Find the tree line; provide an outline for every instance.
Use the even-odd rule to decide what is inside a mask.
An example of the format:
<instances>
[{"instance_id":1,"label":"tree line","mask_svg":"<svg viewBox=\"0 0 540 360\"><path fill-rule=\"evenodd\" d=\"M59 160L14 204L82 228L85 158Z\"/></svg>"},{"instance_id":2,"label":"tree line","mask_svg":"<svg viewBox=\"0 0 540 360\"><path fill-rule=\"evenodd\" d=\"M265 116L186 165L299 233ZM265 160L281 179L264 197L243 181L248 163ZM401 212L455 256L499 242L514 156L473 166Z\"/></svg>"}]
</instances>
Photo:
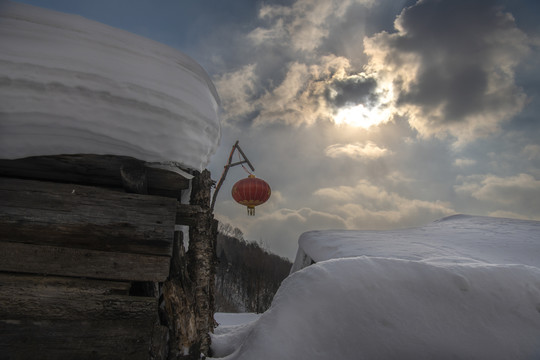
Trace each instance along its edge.
<instances>
[{"instance_id":1,"label":"tree line","mask_svg":"<svg viewBox=\"0 0 540 360\"><path fill-rule=\"evenodd\" d=\"M216 281L215 304L217 312L250 312L261 313L268 309L277 290L282 282L289 274L292 265L290 261L269 252L256 243L245 240L242 232L228 224L219 224L216 251L219 262L216 271Z\"/></svg>"}]
</instances>

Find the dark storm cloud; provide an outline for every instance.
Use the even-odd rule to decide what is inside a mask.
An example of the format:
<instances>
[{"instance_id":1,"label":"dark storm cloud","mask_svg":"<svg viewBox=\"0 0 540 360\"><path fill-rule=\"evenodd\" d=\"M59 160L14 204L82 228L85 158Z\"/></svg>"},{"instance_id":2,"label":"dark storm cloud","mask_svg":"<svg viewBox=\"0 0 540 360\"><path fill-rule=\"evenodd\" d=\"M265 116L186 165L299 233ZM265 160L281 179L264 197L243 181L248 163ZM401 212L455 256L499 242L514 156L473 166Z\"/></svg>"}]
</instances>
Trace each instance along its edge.
<instances>
[{"instance_id":1,"label":"dark storm cloud","mask_svg":"<svg viewBox=\"0 0 540 360\"><path fill-rule=\"evenodd\" d=\"M514 83L514 70L530 49L526 35L517 28L513 17L490 0L426 0L403 10L395 24L397 32L391 34L382 32L366 40L373 70L384 72L393 83L397 91L396 104L411 114L411 124L420 132L426 134L448 131L458 137L466 133L471 136L489 133L498 127L499 123L512 117L522 109L526 98L523 90Z\"/></svg>"},{"instance_id":2,"label":"dark storm cloud","mask_svg":"<svg viewBox=\"0 0 540 360\"><path fill-rule=\"evenodd\" d=\"M408 35L397 39L396 47L402 51L414 52L422 56L422 69L410 90L402 93L398 101L430 107L445 103L444 110L446 116L440 121L450 121L463 120L466 115L483 110L486 105L484 99L488 91L489 72L494 70L487 66L499 50L494 47L504 45L508 50L512 50L513 44L505 44L499 41L495 42L489 40L514 30L515 26L512 18L503 12L490 1L453 1L425 2L412 7L405 11L400 18L400 24Z\"/></svg>"}]
</instances>

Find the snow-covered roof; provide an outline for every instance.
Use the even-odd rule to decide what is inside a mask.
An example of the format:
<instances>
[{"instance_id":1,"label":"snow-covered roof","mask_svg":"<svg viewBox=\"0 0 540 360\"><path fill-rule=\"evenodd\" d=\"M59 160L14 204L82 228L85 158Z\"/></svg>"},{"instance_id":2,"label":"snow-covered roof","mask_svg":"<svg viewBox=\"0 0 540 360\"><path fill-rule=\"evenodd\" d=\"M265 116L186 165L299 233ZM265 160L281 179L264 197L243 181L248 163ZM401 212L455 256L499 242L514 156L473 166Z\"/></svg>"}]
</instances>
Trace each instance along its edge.
<instances>
[{"instance_id":1,"label":"snow-covered roof","mask_svg":"<svg viewBox=\"0 0 540 360\"><path fill-rule=\"evenodd\" d=\"M475 359L479 360L540 359L540 222L465 216L461 215L443 219L423 228L391 231L319 231L302 234L299 247L317 262L291 274L281 285L270 308L258 319L248 324L218 328L213 336L214 356L232 360L277 359L324 360L330 359L381 360L408 359Z\"/></svg>"},{"instance_id":2,"label":"snow-covered roof","mask_svg":"<svg viewBox=\"0 0 540 360\"><path fill-rule=\"evenodd\" d=\"M179 51L154 41L77 16L65 14L13 2L3 2L0 17L0 100L0 157L5 158L18 158L30 156L83 153L125 155L152 162L177 162L189 168L203 170L216 149L220 138L220 124L218 116L219 99L215 88L206 72L192 59Z\"/></svg>"},{"instance_id":3,"label":"snow-covered roof","mask_svg":"<svg viewBox=\"0 0 540 360\"><path fill-rule=\"evenodd\" d=\"M361 256L382 257L431 262L467 263L478 262L497 264L521 264L540 267L540 222L536 221L462 215L453 215L434 222L423 227L389 231L322 230L303 233L299 240L299 253L303 253L316 262L332 259ZM295 262L294 270L302 268L301 264Z\"/></svg>"}]
</instances>

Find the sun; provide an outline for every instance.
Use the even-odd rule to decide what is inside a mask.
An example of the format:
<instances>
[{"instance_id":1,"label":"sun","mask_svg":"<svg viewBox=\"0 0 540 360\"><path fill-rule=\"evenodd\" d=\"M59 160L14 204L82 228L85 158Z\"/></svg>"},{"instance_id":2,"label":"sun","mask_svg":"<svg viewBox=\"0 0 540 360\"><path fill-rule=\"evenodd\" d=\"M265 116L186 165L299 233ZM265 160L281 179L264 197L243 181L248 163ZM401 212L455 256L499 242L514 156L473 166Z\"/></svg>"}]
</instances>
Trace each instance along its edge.
<instances>
[{"instance_id":1,"label":"sun","mask_svg":"<svg viewBox=\"0 0 540 360\"><path fill-rule=\"evenodd\" d=\"M367 129L372 126L387 122L393 113L389 107L382 109L378 107L369 108L361 104L354 106L340 109L333 119L335 123L339 125L343 124Z\"/></svg>"},{"instance_id":2,"label":"sun","mask_svg":"<svg viewBox=\"0 0 540 360\"><path fill-rule=\"evenodd\" d=\"M390 121L396 110L393 105L393 89L392 84L381 84L375 92L374 94L377 100L368 105L358 104L347 106L340 109L338 111L333 117L335 124L340 125L346 125L368 129L369 128Z\"/></svg>"}]
</instances>

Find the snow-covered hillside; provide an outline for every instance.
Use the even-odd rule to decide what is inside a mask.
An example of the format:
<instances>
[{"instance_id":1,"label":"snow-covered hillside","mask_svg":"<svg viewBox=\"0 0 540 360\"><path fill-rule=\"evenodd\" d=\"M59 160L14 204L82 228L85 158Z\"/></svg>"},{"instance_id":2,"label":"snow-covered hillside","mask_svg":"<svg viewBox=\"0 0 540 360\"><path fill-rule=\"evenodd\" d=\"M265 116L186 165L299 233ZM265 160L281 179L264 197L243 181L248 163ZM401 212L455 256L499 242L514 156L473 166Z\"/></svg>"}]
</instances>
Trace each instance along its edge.
<instances>
[{"instance_id":1,"label":"snow-covered hillside","mask_svg":"<svg viewBox=\"0 0 540 360\"><path fill-rule=\"evenodd\" d=\"M200 170L205 167L218 144L220 136L217 93L206 72L193 60L179 51L145 38L77 16L60 13L14 2L2 1L0 15L0 151L1 158L16 158L38 155L85 153L123 155L132 156L143 160L160 162L175 161L187 167Z\"/></svg>"},{"instance_id":2,"label":"snow-covered hillside","mask_svg":"<svg viewBox=\"0 0 540 360\"><path fill-rule=\"evenodd\" d=\"M230 359L484 359L540 359L540 222L465 216L453 216L418 229L376 232L356 231L321 231L305 233L300 240L300 247L317 262L293 273L284 282L275 297L271 308L256 321L217 332L213 339L215 356Z\"/></svg>"}]
</instances>

